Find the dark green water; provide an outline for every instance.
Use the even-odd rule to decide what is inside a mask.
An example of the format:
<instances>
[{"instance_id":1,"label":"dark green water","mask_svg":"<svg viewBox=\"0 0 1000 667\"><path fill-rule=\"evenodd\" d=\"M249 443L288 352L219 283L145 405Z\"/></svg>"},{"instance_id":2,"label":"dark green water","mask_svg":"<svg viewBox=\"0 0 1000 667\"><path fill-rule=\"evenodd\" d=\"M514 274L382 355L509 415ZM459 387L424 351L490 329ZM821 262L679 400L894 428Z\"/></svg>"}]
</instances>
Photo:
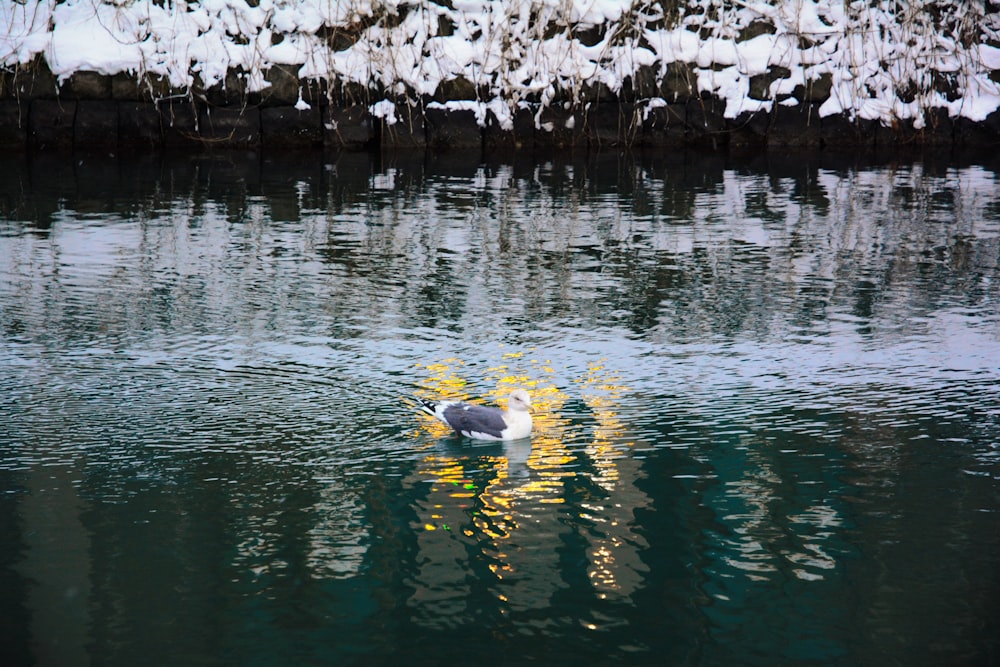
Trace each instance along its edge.
<instances>
[{"instance_id":1,"label":"dark green water","mask_svg":"<svg viewBox=\"0 0 1000 667\"><path fill-rule=\"evenodd\" d=\"M0 656L4 665L774 665L988 665L1000 658L1000 166L985 161L850 163L812 156L747 160L701 155L480 164L460 156L398 158L224 155L212 159L0 158ZM453 439L414 415L404 396L460 394L494 401L512 385L530 388L539 406L531 442L479 444Z\"/></svg>"}]
</instances>

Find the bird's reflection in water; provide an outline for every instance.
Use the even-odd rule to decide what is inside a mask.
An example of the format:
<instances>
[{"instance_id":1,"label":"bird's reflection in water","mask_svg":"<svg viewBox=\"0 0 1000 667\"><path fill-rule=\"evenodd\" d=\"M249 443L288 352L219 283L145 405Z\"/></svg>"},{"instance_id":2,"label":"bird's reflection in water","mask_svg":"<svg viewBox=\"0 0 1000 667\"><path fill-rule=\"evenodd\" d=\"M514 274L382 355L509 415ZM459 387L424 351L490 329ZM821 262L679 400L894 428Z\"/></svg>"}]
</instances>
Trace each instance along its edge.
<instances>
[{"instance_id":1,"label":"bird's reflection in water","mask_svg":"<svg viewBox=\"0 0 1000 667\"><path fill-rule=\"evenodd\" d=\"M513 483L527 481L530 475L530 471L528 467L528 463L532 450L532 440L528 438L503 443L504 456L507 462L507 478Z\"/></svg>"}]
</instances>

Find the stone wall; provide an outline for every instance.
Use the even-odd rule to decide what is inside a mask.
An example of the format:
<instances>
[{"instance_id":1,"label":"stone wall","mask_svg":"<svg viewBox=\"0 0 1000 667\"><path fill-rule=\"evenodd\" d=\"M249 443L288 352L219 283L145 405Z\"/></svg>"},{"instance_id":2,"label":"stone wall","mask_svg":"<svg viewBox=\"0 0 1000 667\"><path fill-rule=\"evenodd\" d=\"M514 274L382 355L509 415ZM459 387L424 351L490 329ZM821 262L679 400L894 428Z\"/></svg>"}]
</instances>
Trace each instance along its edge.
<instances>
[{"instance_id":1,"label":"stone wall","mask_svg":"<svg viewBox=\"0 0 1000 667\"><path fill-rule=\"evenodd\" d=\"M643 77L641 69L617 95L598 87L543 105L528 103L515 114L512 128L502 129L489 113L481 126L473 111L450 109L448 103L475 98L473 86L441 86L434 96L397 99L395 124L372 115L370 105L376 97L361 88L331 90L322 82L298 79L279 67L268 71L271 85L264 93L243 91L239 72L232 72L225 83L211 88L172 89L161 80L124 73L110 76L82 70L59 82L40 57L31 64L0 73L0 148L7 150L39 150L62 149L137 151L164 148L195 150L223 148L318 148L353 151L389 148L472 149L487 151L527 148L539 149L710 146L865 148L906 144L929 146L978 146L1000 142L1000 111L980 122L950 118L944 108L928 111L920 130L908 121L886 126L879 122L836 115L820 118L818 110L830 93L822 78L792 92L797 104L725 119L723 101L693 89L694 76L679 63L670 67L665 77ZM780 71L770 72L751 81L750 95L764 96ZM651 97L670 101L657 106L647 103Z\"/></svg>"}]
</instances>

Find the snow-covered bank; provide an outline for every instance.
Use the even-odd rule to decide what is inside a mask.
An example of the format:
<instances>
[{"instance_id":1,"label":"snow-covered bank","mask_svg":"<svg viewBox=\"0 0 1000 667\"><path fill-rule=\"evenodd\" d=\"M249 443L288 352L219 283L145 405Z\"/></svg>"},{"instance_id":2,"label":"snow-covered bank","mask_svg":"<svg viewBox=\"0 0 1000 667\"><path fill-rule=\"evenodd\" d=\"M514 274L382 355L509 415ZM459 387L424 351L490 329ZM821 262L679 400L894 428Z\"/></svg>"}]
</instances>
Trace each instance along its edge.
<instances>
[{"instance_id":1,"label":"snow-covered bank","mask_svg":"<svg viewBox=\"0 0 1000 667\"><path fill-rule=\"evenodd\" d=\"M204 133L205 107L286 106L303 113L307 127L334 132L344 119L313 108L333 107L380 119L389 136L419 143L450 113L498 133L569 135L610 143L641 143L654 134L658 143L702 137L770 136L775 123L791 122L782 143L820 143L824 118L841 133L845 124L864 142L879 126L911 138L951 132L953 123L993 124L1000 106L1000 2L989 0L378 0L20 0L0 3L0 64L4 68L3 96L20 100L50 97L154 102L179 114L177 101L194 103L194 132ZM107 93L80 92L95 76Z\"/></svg>"}]
</instances>

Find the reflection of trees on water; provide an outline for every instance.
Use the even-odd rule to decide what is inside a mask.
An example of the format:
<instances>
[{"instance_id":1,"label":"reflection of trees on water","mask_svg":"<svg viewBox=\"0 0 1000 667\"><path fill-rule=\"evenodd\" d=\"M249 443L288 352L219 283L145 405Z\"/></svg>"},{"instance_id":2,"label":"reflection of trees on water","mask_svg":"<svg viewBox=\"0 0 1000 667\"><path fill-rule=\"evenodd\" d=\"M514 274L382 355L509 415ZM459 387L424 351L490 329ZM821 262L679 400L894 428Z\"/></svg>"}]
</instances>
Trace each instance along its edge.
<instances>
[{"instance_id":1,"label":"reflection of trees on water","mask_svg":"<svg viewBox=\"0 0 1000 667\"><path fill-rule=\"evenodd\" d=\"M404 204L413 215L405 221L386 220L384 214L339 221L334 249L346 233L364 249L346 254L342 266L349 276L359 265L376 266L385 275L369 291L375 294L395 277L408 283L392 287L391 309L378 315L414 326L484 327L552 320L625 327L647 337L691 340L702 336L783 333L776 311L796 311L793 327L807 333L823 332L830 309L845 308L875 322L858 325L891 327L898 309L948 307L943 299L959 290L975 303L994 298L988 277L996 274L999 230L991 212L996 206L995 173L976 167L927 174L921 164L895 169L824 171L803 166L797 173L718 170L712 179L690 177L699 164L663 167L628 162L606 177L605 165L543 165L526 174L511 168L481 169L470 180L436 180L430 175Z\"/></svg>"},{"instance_id":2,"label":"reflection of trees on water","mask_svg":"<svg viewBox=\"0 0 1000 667\"><path fill-rule=\"evenodd\" d=\"M897 326L897 312L969 306L996 300L1000 237L996 173L975 165L941 170L919 163L893 167L820 169L806 161L729 166L713 156L667 162L598 158L588 162L479 166L440 176L414 160L374 165L356 155L327 164L243 163L237 158L139 164L135 171L120 170L121 192L109 192L73 171L64 185L50 182L27 202L23 181L7 184L14 212L47 209L47 228L8 243L3 261L12 275L48 267L66 291L105 303L100 320L83 318L80 328L99 331L147 327L168 305L171 318L204 318L204 311L228 313L238 327L249 303L259 314L256 325L278 326L267 313L311 311L319 302L335 336L354 337L363 331L423 327L492 331L546 321L620 327L653 339L690 340L709 335L823 333L831 307L857 314L860 329ZM54 271L67 254L83 253L114 267L114 255L144 257L103 274L76 276ZM95 209L95 200L123 213L120 222L83 229L67 222L67 214ZM797 314L790 324L773 316L778 308ZM75 312L60 312L53 317L82 319ZM17 296L17 280L3 287ZM7 327L24 326L8 315Z\"/></svg>"}]
</instances>

